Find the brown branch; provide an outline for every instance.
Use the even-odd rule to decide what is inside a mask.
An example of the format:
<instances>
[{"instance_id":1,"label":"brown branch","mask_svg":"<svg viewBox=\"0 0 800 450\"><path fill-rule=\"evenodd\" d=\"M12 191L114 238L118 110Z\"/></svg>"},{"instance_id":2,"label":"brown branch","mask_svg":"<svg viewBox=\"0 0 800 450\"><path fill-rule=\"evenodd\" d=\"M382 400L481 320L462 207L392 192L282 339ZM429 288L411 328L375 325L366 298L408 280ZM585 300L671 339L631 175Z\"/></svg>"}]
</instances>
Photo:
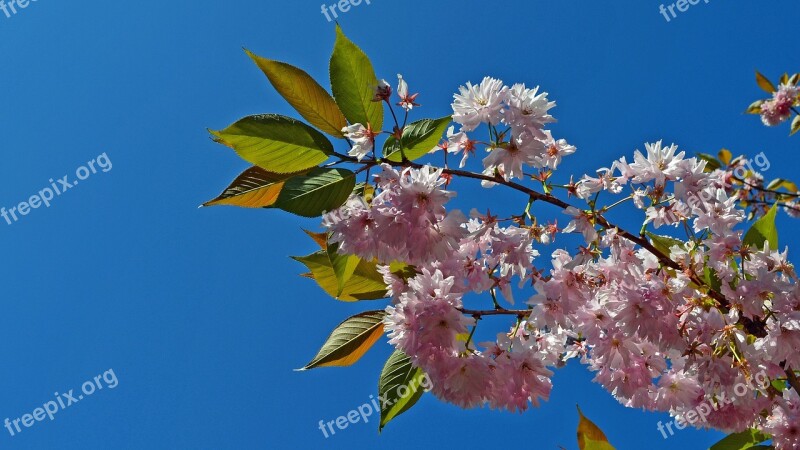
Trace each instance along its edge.
<instances>
[{"instance_id":1,"label":"brown branch","mask_svg":"<svg viewBox=\"0 0 800 450\"><path fill-rule=\"evenodd\" d=\"M789 384L791 385L798 394L800 394L800 380L794 372L794 369L788 366L785 370Z\"/></svg>"},{"instance_id":2,"label":"brown branch","mask_svg":"<svg viewBox=\"0 0 800 450\"><path fill-rule=\"evenodd\" d=\"M733 180L734 179L742 184L747 186L752 189L757 190L761 192L770 193L776 195L791 197L796 198L800 198L800 193L796 193L784 192L779 191L758 186L747 182L746 180L733 176Z\"/></svg>"},{"instance_id":3,"label":"brown branch","mask_svg":"<svg viewBox=\"0 0 800 450\"><path fill-rule=\"evenodd\" d=\"M521 184L507 180L498 176L490 176L462 170L442 168L443 173L452 175L500 184L528 195L533 201L541 201L566 210L571 205L549 194L541 193ZM609 222L596 212L595 217L597 224L607 230L612 229L617 229L619 235L637 244L651 253L665 266L678 271L685 271L682 266L658 250L644 237L629 232ZM425 167L425 165L409 161L397 162L384 159L380 161L376 160L364 161L360 164L377 165L383 163L396 167L410 167L418 169ZM708 295L725 307L729 306L728 300L720 293L708 287ZM699 286L706 286L704 282L693 272L690 275L691 280ZM359 163L355 158L336 153L335 156L354 163Z\"/></svg>"},{"instance_id":4,"label":"brown branch","mask_svg":"<svg viewBox=\"0 0 800 450\"><path fill-rule=\"evenodd\" d=\"M457 309L464 314L472 316L477 318L485 316L510 315L517 316L523 318L529 316L532 312L532 310L512 310L506 309L484 310L472 310L461 308Z\"/></svg>"}]
</instances>

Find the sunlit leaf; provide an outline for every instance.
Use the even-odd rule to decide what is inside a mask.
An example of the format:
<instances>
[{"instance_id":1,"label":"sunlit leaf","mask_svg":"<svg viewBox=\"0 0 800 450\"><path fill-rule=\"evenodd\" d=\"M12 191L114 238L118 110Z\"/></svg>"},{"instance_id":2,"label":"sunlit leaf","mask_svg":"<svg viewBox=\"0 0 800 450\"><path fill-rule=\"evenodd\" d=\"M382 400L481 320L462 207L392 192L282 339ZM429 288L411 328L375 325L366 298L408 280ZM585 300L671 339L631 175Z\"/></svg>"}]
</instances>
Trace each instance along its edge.
<instances>
[{"instance_id":1,"label":"sunlit leaf","mask_svg":"<svg viewBox=\"0 0 800 450\"><path fill-rule=\"evenodd\" d=\"M332 144L322 133L303 123L288 117L271 114L247 116L221 131L210 131L219 142L232 148L245 160L270 172L283 174L299 172L316 166L325 161L334 150Z\"/></svg>"},{"instance_id":2,"label":"sunlit leaf","mask_svg":"<svg viewBox=\"0 0 800 450\"><path fill-rule=\"evenodd\" d=\"M375 300L385 298L387 292L383 277L377 270L377 263L361 260L340 291L339 286L339 281L326 248L310 255L302 257L294 257L292 258L305 265L310 272L306 276L316 281L319 286L330 296L340 301L351 302L363 300Z\"/></svg>"},{"instance_id":3,"label":"sunlit leaf","mask_svg":"<svg viewBox=\"0 0 800 450\"><path fill-rule=\"evenodd\" d=\"M273 205L277 199L285 181L297 174L277 174L269 172L256 166L248 169L238 176L218 197L203 204L202 206L226 205L253 208L267 207Z\"/></svg>"},{"instance_id":4,"label":"sunlit leaf","mask_svg":"<svg viewBox=\"0 0 800 450\"><path fill-rule=\"evenodd\" d=\"M616 450L608 441L604 433L592 422L583 415L579 406L578 411L580 418L577 434L579 449L582 450Z\"/></svg>"},{"instance_id":5,"label":"sunlit leaf","mask_svg":"<svg viewBox=\"0 0 800 450\"><path fill-rule=\"evenodd\" d=\"M300 370L307 370L318 367L343 366L349 366L357 362L380 337L383 333L383 319L386 313L382 310L362 313L349 318L336 327L314 359Z\"/></svg>"},{"instance_id":6,"label":"sunlit leaf","mask_svg":"<svg viewBox=\"0 0 800 450\"><path fill-rule=\"evenodd\" d=\"M765 101L763 100L757 100L750 105L745 112L747 114L752 114L756 115L761 114L762 110L762 105L763 105Z\"/></svg>"},{"instance_id":7,"label":"sunlit leaf","mask_svg":"<svg viewBox=\"0 0 800 450\"><path fill-rule=\"evenodd\" d=\"M328 233L318 233L307 230L303 230L314 242L318 244L320 248L324 250L327 249Z\"/></svg>"},{"instance_id":8,"label":"sunlit leaf","mask_svg":"<svg viewBox=\"0 0 800 450\"><path fill-rule=\"evenodd\" d=\"M683 248L685 244L684 242L674 238L668 236L664 236L656 235L650 232L646 232L647 236L650 238L651 242L655 248L665 255L669 256L671 252L670 248L676 245Z\"/></svg>"},{"instance_id":9,"label":"sunlit leaf","mask_svg":"<svg viewBox=\"0 0 800 450\"><path fill-rule=\"evenodd\" d=\"M766 77L762 74L756 70L756 80L759 87L763 90L769 93L775 93L776 89L772 82Z\"/></svg>"},{"instance_id":10,"label":"sunlit leaf","mask_svg":"<svg viewBox=\"0 0 800 450\"><path fill-rule=\"evenodd\" d=\"M353 191L355 184L355 174L349 170L341 169L328 169L316 168L304 175L293 177L286 181L274 205L276 207L304 217L317 217L328 211L332 211L342 205Z\"/></svg>"},{"instance_id":11,"label":"sunlit leaf","mask_svg":"<svg viewBox=\"0 0 800 450\"><path fill-rule=\"evenodd\" d=\"M778 190L784 187L788 191L792 193L798 193L798 188L795 183L788 180L778 178L772 181L768 184L767 189L772 190Z\"/></svg>"},{"instance_id":12,"label":"sunlit leaf","mask_svg":"<svg viewBox=\"0 0 800 450\"><path fill-rule=\"evenodd\" d=\"M339 244L328 245L327 250L328 256L337 279L337 295L341 295L346 284L352 277L361 260L358 256L352 255L341 254L338 252Z\"/></svg>"},{"instance_id":13,"label":"sunlit leaf","mask_svg":"<svg viewBox=\"0 0 800 450\"><path fill-rule=\"evenodd\" d=\"M754 429L750 429L740 433L731 434L717 443L711 446L709 450L745 450L753 448L753 446L766 441L770 439L770 437Z\"/></svg>"},{"instance_id":14,"label":"sunlit leaf","mask_svg":"<svg viewBox=\"0 0 800 450\"><path fill-rule=\"evenodd\" d=\"M403 153L408 160L415 160L425 155L438 146L447 127L451 122L451 117L447 116L439 119L426 119L411 123L404 128L401 139L398 141L394 136L390 136L386 141L384 146L383 153L384 157L392 161L398 162L402 161Z\"/></svg>"},{"instance_id":15,"label":"sunlit leaf","mask_svg":"<svg viewBox=\"0 0 800 450\"><path fill-rule=\"evenodd\" d=\"M799 131L800 131L800 115L796 115L793 120L791 124L791 128L790 135L793 135Z\"/></svg>"},{"instance_id":16,"label":"sunlit leaf","mask_svg":"<svg viewBox=\"0 0 800 450\"><path fill-rule=\"evenodd\" d=\"M696 156L707 163L705 169L706 172L711 172L722 167L719 161L713 156L708 154L702 153L697 153Z\"/></svg>"},{"instance_id":17,"label":"sunlit leaf","mask_svg":"<svg viewBox=\"0 0 800 450\"><path fill-rule=\"evenodd\" d=\"M729 165L732 159L732 154L729 150L725 149L723 149L718 152L718 157L721 162L725 165Z\"/></svg>"},{"instance_id":18,"label":"sunlit leaf","mask_svg":"<svg viewBox=\"0 0 800 450\"><path fill-rule=\"evenodd\" d=\"M745 235L743 242L745 245L749 245L758 249L762 249L766 241L769 241L769 248L773 250L778 250L778 231L776 225L777 206L775 204L764 216L755 222Z\"/></svg>"},{"instance_id":19,"label":"sunlit leaf","mask_svg":"<svg viewBox=\"0 0 800 450\"><path fill-rule=\"evenodd\" d=\"M379 397L387 400L387 404L381 403L381 418L379 426L379 430L383 429L389 422L409 409L421 398L425 391L426 381L424 372L419 368L413 366L409 357L397 349L390 357L384 366L379 380L378 391Z\"/></svg>"},{"instance_id":20,"label":"sunlit leaf","mask_svg":"<svg viewBox=\"0 0 800 450\"><path fill-rule=\"evenodd\" d=\"M248 55L265 74L278 92L311 124L323 131L338 138L343 138L342 130L347 124L344 116L330 94L309 75L301 69L285 63L260 57L245 49Z\"/></svg>"},{"instance_id":21,"label":"sunlit leaf","mask_svg":"<svg viewBox=\"0 0 800 450\"><path fill-rule=\"evenodd\" d=\"M378 83L372 64L366 54L357 46L345 36L341 28L337 24L336 29L336 40L330 63L330 71L332 91L337 104L351 124L360 123L365 126L369 123L373 130L380 131L383 125L383 104L379 102L373 102L374 90Z\"/></svg>"}]
</instances>

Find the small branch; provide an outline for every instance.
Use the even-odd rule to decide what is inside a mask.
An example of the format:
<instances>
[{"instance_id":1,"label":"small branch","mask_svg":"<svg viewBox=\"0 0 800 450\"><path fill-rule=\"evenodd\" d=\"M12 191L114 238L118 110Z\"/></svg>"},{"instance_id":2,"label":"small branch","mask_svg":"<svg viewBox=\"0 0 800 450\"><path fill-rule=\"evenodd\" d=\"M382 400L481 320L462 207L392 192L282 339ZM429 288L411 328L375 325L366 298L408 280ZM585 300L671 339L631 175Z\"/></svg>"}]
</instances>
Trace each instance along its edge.
<instances>
[{"instance_id":1,"label":"small branch","mask_svg":"<svg viewBox=\"0 0 800 450\"><path fill-rule=\"evenodd\" d=\"M794 369L788 366L785 370L788 378L788 382L797 393L800 394L800 380L794 372Z\"/></svg>"},{"instance_id":2,"label":"small branch","mask_svg":"<svg viewBox=\"0 0 800 450\"><path fill-rule=\"evenodd\" d=\"M532 310L509 310L505 309L497 310L471 310L462 308L458 310L466 315L469 315L478 318L486 316L509 315L516 316L522 318L529 316L532 312Z\"/></svg>"},{"instance_id":3,"label":"small branch","mask_svg":"<svg viewBox=\"0 0 800 450\"><path fill-rule=\"evenodd\" d=\"M798 198L800 198L800 193L782 192L758 186L752 184L747 182L747 181L734 176L733 178L737 181L751 188L759 191L773 194L783 196Z\"/></svg>"},{"instance_id":4,"label":"small branch","mask_svg":"<svg viewBox=\"0 0 800 450\"><path fill-rule=\"evenodd\" d=\"M544 194L525 186L498 176L490 176L471 172L463 170L438 168L429 166L441 170L446 174L500 184L528 195L533 201L541 201L563 209L568 209L571 205L549 194ZM595 215L595 222L606 230L617 229L618 235L627 239L646 249L652 254L665 266L681 272L685 269L679 264L653 246L645 237L635 235L609 222L600 215ZM380 163L385 163L395 167L409 167L420 169L427 166L409 161L397 162L386 160L379 161L371 160L360 162L366 164L376 165ZM725 307L729 306L729 301L720 293L715 291L709 287L708 295ZM689 274L692 281L699 286L706 286L705 282L701 280L696 273ZM338 157L349 160L354 163L359 163L356 159L345 155L334 153Z\"/></svg>"}]
</instances>

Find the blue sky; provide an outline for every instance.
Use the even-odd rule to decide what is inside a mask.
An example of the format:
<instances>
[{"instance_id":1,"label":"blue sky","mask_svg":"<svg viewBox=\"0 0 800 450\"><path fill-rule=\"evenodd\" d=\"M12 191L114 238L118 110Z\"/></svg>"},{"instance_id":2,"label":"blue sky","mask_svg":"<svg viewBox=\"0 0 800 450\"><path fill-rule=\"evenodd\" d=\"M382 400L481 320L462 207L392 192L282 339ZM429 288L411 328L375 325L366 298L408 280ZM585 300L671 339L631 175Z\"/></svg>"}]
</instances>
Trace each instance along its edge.
<instances>
[{"instance_id":1,"label":"blue sky","mask_svg":"<svg viewBox=\"0 0 800 450\"><path fill-rule=\"evenodd\" d=\"M19 417L112 368L119 382L12 436L0 427L0 447L26 449L124 449L397 448L412 443L420 448L455 447L473 449L519 444L538 449L575 448L576 403L604 429L617 448L708 448L720 435L686 430L664 442L655 425L666 416L622 408L577 364L558 372L550 402L519 415L480 410L462 411L428 396L378 435L375 423L355 424L326 440L317 427L319 420L332 420L368 401L390 348L382 341L354 367L297 373L340 320L376 305L344 304L326 298L287 257L314 251L300 229L318 224L277 212L196 207L214 196L248 164L209 140L204 128L220 128L247 114L271 112L294 115L240 48L303 67L324 83L334 32L315 1L213 1L133 2L40 0L8 19L0 12L0 125L3 159L0 165L0 206L12 207L105 152L114 168L96 174L10 226L0 220L0 247L3 260L0 330L5 365L0 371L0 420ZM741 111L762 94L753 83L755 68L774 78L797 62L792 36L800 8L796 1L699 3L668 23L658 12L659 0L621 0L597 2L371 0L339 17L345 32L371 56L379 76L389 79L401 71L424 106L419 113L433 118L447 115L452 94L461 83L491 75L507 81L541 85L558 103L554 132L577 146L580 153L564 164L559 176L589 172L657 138L680 144L685 150L713 153L725 146L737 154L765 152L772 164L766 178L796 176L798 139L787 138L788 128L767 129ZM465 183L459 195L505 202ZM789 232L795 225L783 218L783 244L800 244Z\"/></svg>"}]
</instances>

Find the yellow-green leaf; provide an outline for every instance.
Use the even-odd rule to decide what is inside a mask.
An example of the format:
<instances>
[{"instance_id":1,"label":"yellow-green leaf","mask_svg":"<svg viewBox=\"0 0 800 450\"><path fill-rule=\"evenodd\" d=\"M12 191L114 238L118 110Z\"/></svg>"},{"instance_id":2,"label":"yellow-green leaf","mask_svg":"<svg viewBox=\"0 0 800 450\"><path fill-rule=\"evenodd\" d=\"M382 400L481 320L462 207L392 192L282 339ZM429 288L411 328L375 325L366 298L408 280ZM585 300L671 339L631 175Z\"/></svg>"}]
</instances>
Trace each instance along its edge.
<instances>
[{"instance_id":1,"label":"yellow-green leaf","mask_svg":"<svg viewBox=\"0 0 800 450\"><path fill-rule=\"evenodd\" d=\"M403 155L409 160L415 160L427 154L436 147L441 140L444 133L452 118L448 116L438 119L425 119L408 124L404 129L400 140L398 141L394 136L390 136L386 141L384 146L383 153L384 157L391 161L400 162Z\"/></svg>"},{"instance_id":2,"label":"yellow-green leaf","mask_svg":"<svg viewBox=\"0 0 800 450\"><path fill-rule=\"evenodd\" d=\"M781 188L785 188L788 191L792 193L798 193L798 188L795 183L788 180L778 178L772 181L768 184L767 189L772 190L777 190Z\"/></svg>"},{"instance_id":3,"label":"yellow-green leaf","mask_svg":"<svg viewBox=\"0 0 800 450\"><path fill-rule=\"evenodd\" d=\"M712 446L709 450L743 450L752 449L754 445L761 443L770 439L770 437L759 431L754 429L750 429L739 433L735 433L728 436Z\"/></svg>"},{"instance_id":4,"label":"yellow-green leaf","mask_svg":"<svg viewBox=\"0 0 800 450\"><path fill-rule=\"evenodd\" d=\"M292 258L305 265L310 272L306 276L316 281L319 286L330 296L340 301L351 302L382 299L386 297L387 290L382 275L378 272L376 263L360 260L349 279L344 284L340 291L339 286L339 280L328 255L327 248L303 257L294 257Z\"/></svg>"},{"instance_id":5,"label":"yellow-green leaf","mask_svg":"<svg viewBox=\"0 0 800 450\"><path fill-rule=\"evenodd\" d=\"M778 232L776 224L777 205L773 205L765 215L753 224L746 234L743 240L743 244L751 246L761 250L764 246L764 243L768 241L770 250L778 250Z\"/></svg>"},{"instance_id":6,"label":"yellow-green leaf","mask_svg":"<svg viewBox=\"0 0 800 450\"><path fill-rule=\"evenodd\" d=\"M775 93L776 89L772 82L766 77L762 74L756 70L756 80L759 87L763 90L769 93Z\"/></svg>"},{"instance_id":7,"label":"yellow-green leaf","mask_svg":"<svg viewBox=\"0 0 800 450\"><path fill-rule=\"evenodd\" d=\"M381 131L383 124L383 104L379 102L372 102L378 82L372 64L366 54L357 46L345 36L341 28L337 24L336 29L336 41L330 63L331 86L335 100L339 107L351 124L360 123L367 127L369 123L374 131Z\"/></svg>"},{"instance_id":8,"label":"yellow-green leaf","mask_svg":"<svg viewBox=\"0 0 800 450\"><path fill-rule=\"evenodd\" d=\"M314 359L301 370L307 370L318 367L343 366L349 366L357 362L380 337L383 333L383 319L386 313L382 310L362 313L349 318L336 327Z\"/></svg>"},{"instance_id":9,"label":"yellow-green leaf","mask_svg":"<svg viewBox=\"0 0 800 450\"><path fill-rule=\"evenodd\" d=\"M707 163L705 169L706 172L710 172L717 169L721 168L721 163L713 156L708 154L702 153L697 153L696 156Z\"/></svg>"},{"instance_id":10,"label":"yellow-green leaf","mask_svg":"<svg viewBox=\"0 0 800 450\"><path fill-rule=\"evenodd\" d=\"M580 419L577 433L579 449L582 450L615 450L614 446L611 446L603 432L592 422L583 415L579 406L578 411Z\"/></svg>"},{"instance_id":11,"label":"yellow-green leaf","mask_svg":"<svg viewBox=\"0 0 800 450\"><path fill-rule=\"evenodd\" d=\"M274 204L278 197L285 181L296 174L277 174L269 172L259 167L255 166L248 169L238 176L218 197L203 204L203 206L229 205L250 208L259 208L268 207Z\"/></svg>"},{"instance_id":12,"label":"yellow-green leaf","mask_svg":"<svg viewBox=\"0 0 800 450\"><path fill-rule=\"evenodd\" d=\"M383 429L389 422L409 409L423 396L426 387L429 388L425 374L420 368L414 367L409 357L401 351L395 350L383 367L378 386L379 397L388 401L381 403L381 418L379 426L379 431Z\"/></svg>"},{"instance_id":13,"label":"yellow-green leaf","mask_svg":"<svg viewBox=\"0 0 800 450\"><path fill-rule=\"evenodd\" d=\"M791 124L791 128L790 135L793 135L799 131L800 131L800 115L796 115L793 120Z\"/></svg>"},{"instance_id":14,"label":"yellow-green leaf","mask_svg":"<svg viewBox=\"0 0 800 450\"><path fill-rule=\"evenodd\" d=\"M726 165L729 165L732 159L732 154L729 150L725 149L723 149L718 152L718 157L720 161Z\"/></svg>"},{"instance_id":15,"label":"yellow-green leaf","mask_svg":"<svg viewBox=\"0 0 800 450\"><path fill-rule=\"evenodd\" d=\"M663 254L669 256L671 252L671 247L676 245L682 248L684 248L685 243L677 239L667 236L662 236L649 232L646 233L650 239L653 246Z\"/></svg>"},{"instance_id":16,"label":"yellow-green leaf","mask_svg":"<svg viewBox=\"0 0 800 450\"><path fill-rule=\"evenodd\" d=\"M761 110L763 103L764 105L764 100L757 100L750 105L745 112L747 114L754 114L756 115L761 114Z\"/></svg>"},{"instance_id":17,"label":"yellow-green leaf","mask_svg":"<svg viewBox=\"0 0 800 450\"><path fill-rule=\"evenodd\" d=\"M327 247L328 256L337 279L337 287L338 285L337 296L341 295L347 282L351 279L355 271L361 260L358 256L353 255L341 254L338 252L340 244L336 243Z\"/></svg>"},{"instance_id":18,"label":"yellow-green leaf","mask_svg":"<svg viewBox=\"0 0 800 450\"><path fill-rule=\"evenodd\" d=\"M343 138L342 130L347 124L345 117L329 93L304 71L289 64L260 57L245 49L247 54L265 74L274 87L298 112L307 121L321 130L338 138Z\"/></svg>"},{"instance_id":19,"label":"yellow-green leaf","mask_svg":"<svg viewBox=\"0 0 800 450\"><path fill-rule=\"evenodd\" d=\"M245 117L223 130L210 132L215 136L217 141L235 150L243 159L268 171L281 174L301 172L316 166L328 159L328 155L334 152L333 145L323 134L308 125L288 117L270 114Z\"/></svg>"}]
</instances>

